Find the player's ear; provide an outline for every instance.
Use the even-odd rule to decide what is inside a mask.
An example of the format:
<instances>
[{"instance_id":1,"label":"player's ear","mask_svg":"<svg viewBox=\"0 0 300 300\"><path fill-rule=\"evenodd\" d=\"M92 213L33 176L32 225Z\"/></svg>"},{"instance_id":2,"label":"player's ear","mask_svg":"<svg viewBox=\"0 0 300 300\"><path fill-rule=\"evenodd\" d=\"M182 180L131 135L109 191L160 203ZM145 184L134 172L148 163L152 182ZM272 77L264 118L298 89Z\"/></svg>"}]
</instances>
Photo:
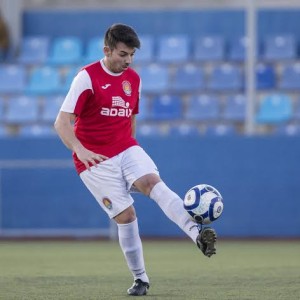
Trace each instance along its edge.
<instances>
[{"instance_id":1,"label":"player's ear","mask_svg":"<svg viewBox=\"0 0 300 300\"><path fill-rule=\"evenodd\" d=\"M111 50L108 46L104 46L103 51L105 56L108 57L110 56L112 51Z\"/></svg>"}]
</instances>

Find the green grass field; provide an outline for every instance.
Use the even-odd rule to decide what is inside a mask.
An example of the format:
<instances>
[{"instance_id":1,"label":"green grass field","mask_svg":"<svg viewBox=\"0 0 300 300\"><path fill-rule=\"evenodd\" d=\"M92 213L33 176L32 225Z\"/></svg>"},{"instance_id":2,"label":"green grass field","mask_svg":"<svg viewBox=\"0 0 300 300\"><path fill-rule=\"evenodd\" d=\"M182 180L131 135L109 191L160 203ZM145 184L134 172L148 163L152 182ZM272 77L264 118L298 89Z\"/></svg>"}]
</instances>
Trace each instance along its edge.
<instances>
[{"instance_id":1,"label":"green grass field","mask_svg":"<svg viewBox=\"0 0 300 300\"><path fill-rule=\"evenodd\" d=\"M151 285L148 296L139 298L156 299L176 299L243 300L300 299L300 242L278 241L261 242L255 241L218 241L218 254L210 258L204 257L190 241L144 241L144 248L147 270L151 280ZM98 241L52 242L9 242L1 241L0 246L0 299L56 299L108 299L127 299L126 290L132 283L132 278L128 270L122 254L117 242Z\"/></svg>"}]
</instances>

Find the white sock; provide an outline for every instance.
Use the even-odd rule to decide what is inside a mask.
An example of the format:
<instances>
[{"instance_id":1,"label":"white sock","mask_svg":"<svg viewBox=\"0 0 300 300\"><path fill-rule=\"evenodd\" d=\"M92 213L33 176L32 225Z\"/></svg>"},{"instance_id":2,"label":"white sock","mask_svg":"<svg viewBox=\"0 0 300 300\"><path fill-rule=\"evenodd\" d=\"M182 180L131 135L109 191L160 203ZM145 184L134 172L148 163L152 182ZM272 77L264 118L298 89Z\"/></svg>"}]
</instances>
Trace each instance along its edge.
<instances>
[{"instance_id":1,"label":"white sock","mask_svg":"<svg viewBox=\"0 0 300 300\"><path fill-rule=\"evenodd\" d=\"M176 223L196 244L196 239L199 233L198 229L194 222L190 218L188 214L185 210L183 206L183 202L181 198L175 193L167 187L165 183L161 181L154 186L150 193L150 198L154 200L160 207L162 209L169 219Z\"/></svg>"},{"instance_id":2,"label":"white sock","mask_svg":"<svg viewBox=\"0 0 300 300\"><path fill-rule=\"evenodd\" d=\"M137 219L131 223L125 224L117 224L118 228L119 243L123 252L129 268L132 273L135 280L139 278L144 282L148 282L149 284L149 279L146 273L144 262L142 243L139 234L138 224Z\"/></svg>"}]
</instances>

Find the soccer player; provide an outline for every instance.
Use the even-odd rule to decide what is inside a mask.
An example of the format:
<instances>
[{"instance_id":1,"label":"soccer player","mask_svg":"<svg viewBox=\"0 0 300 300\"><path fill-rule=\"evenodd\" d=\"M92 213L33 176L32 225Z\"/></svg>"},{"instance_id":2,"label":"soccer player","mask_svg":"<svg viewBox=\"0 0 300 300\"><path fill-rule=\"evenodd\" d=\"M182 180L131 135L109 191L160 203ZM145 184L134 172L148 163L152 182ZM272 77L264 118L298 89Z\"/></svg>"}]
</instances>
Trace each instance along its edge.
<instances>
[{"instance_id":1,"label":"soccer player","mask_svg":"<svg viewBox=\"0 0 300 300\"><path fill-rule=\"evenodd\" d=\"M130 192L134 190L143 193L155 201L169 218L177 224L197 245L205 256L209 257L215 253L216 232L208 227L199 230L197 225L190 219L188 213L184 210L182 201L178 195L168 188L161 178L154 162L140 146L135 138L136 116L139 110L139 104L141 92L141 80L138 74L129 67L132 62L136 49L140 49L140 41L134 29L124 24L113 24L105 33L103 50L104 58L82 68L76 76L73 81L55 122L55 128L62 141L73 153L73 157L76 169L82 181L109 217L117 222L119 243L135 282L127 291L128 295L139 296L146 295L149 288L149 279L145 268L141 238L139 234L138 223Z\"/></svg>"}]
</instances>

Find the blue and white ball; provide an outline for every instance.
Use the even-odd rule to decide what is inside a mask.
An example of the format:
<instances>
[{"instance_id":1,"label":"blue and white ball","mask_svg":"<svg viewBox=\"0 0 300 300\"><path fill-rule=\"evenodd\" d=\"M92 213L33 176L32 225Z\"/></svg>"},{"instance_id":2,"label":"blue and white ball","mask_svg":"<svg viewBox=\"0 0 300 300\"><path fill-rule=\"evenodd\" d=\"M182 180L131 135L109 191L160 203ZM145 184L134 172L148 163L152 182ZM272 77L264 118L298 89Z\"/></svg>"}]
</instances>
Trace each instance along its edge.
<instances>
[{"instance_id":1,"label":"blue and white ball","mask_svg":"<svg viewBox=\"0 0 300 300\"><path fill-rule=\"evenodd\" d=\"M193 187L187 192L184 198L183 204L185 209L190 215L193 221L200 224L209 224L214 221L218 219L221 215L223 211L223 199L220 193L217 189L210 185L206 184L201 184Z\"/></svg>"}]
</instances>

